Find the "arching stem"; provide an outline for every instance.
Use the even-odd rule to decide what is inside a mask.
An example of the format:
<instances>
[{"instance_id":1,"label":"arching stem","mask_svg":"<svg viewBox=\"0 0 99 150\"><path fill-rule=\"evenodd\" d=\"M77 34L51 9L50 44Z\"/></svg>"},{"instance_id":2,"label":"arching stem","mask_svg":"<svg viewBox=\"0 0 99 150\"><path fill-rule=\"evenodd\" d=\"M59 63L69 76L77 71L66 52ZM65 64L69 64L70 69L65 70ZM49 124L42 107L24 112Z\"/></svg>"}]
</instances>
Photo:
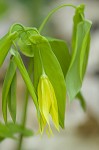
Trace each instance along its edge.
<instances>
[{"instance_id":1,"label":"arching stem","mask_svg":"<svg viewBox=\"0 0 99 150\"><path fill-rule=\"evenodd\" d=\"M39 32L41 32L43 29L45 25L48 21L52 15L60 9L64 7L68 7L67 6L74 8L75 10L77 7L71 4L65 4L61 5L52 10L47 16L44 20L39 28Z\"/></svg>"}]
</instances>

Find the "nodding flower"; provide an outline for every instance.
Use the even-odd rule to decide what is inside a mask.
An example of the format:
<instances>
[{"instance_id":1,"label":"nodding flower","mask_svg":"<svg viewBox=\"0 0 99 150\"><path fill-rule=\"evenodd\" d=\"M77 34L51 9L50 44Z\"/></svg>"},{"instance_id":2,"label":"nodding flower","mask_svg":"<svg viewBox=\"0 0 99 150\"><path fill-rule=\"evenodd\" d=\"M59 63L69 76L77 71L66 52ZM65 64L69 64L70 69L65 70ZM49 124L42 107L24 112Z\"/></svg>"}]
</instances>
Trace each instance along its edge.
<instances>
[{"instance_id":1,"label":"nodding flower","mask_svg":"<svg viewBox=\"0 0 99 150\"><path fill-rule=\"evenodd\" d=\"M52 134L52 131L50 125L50 115L51 117L53 122L57 130L59 131L59 125L58 112L58 108L57 101L54 89L47 75L45 74L41 75L41 76L39 80L38 87L38 101L39 105L40 117L40 131L42 134L44 130L46 127L46 131L51 134Z\"/></svg>"}]
</instances>

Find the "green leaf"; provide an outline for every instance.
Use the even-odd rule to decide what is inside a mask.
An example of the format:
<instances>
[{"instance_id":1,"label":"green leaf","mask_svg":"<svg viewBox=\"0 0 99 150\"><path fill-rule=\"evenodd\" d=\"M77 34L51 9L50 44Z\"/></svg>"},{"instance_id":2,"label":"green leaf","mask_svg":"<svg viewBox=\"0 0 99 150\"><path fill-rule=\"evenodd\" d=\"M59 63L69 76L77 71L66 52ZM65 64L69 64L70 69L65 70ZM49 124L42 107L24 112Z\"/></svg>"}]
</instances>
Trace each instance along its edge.
<instances>
[{"instance_id":1,"label":"green leaf","mask_svg":"<svg viewBox=\"0 0 99 150\"><path fill-rule=\"evenodd\" d=\"M33 136L33 131L29 130L31 129L23 128L21 125L12 123L7 123L7 126L12 133L13 135L17 133L19 133L26 137L31 136Z\"/></svg>"},{"instance_id":2,"label":"green leaf","mask_svg":"<svg viewBox=\"0 0 99 150\"><path fill-rule=\"evenodd\" d=\"M70 58L71 60L68 48L65 42L66 41L56 39L48 38L48 40L54 53L56 56L61 66L63 73L64 73L64 77L66 77L67 72L70 62ZM76 97L77 97L77 98L80 102L81 106L85 112L86 108L86 103L84 98L81 92L79 92Z\"/></svg>"},{"instance_id":3,"label":"green leaf","mask_svg":"<svg viewBox=\"0 0 99 150\"><path fill-rule=\"evenodd\" d=\"M9 138L7 137L12 138L13 138L13 136L11 132L9 130L7 126L1 123L0 124L0 139L3 140L5 138Z\"/></svg>"},{"instance_id":4,"label":"green leaf","mask_svg":"<svg viewBox=\"0 0 99 150\"><path fill-rule=\"evenodd\" d=\"M70 58L71 60L68 47L66 42L62 40L54 39L51 38L49 39L48 40L51 46L52 50L57 58L59 62L63 72L64 76L65 77L67 73L68 68L70 63Z\"/></svg>"},{"instance_id":5,"label":"green leaf","mask_svg":"<svg viewBox=\"0 0 99 150\"><path fill-rule=\"evenodd\" d=\"M21 33L20 38L18 42L18 45L21 51L25 56L32 57L34 56L33 47L32 49L31 43L29 39L29 35L30 37L28 30L27 32L25 31Z\"/></svg>"},{"instance_id":6,"label":"green leaf","mask_svg":"<svg viewBox=\"0 0 99 150\"><path fill-rule=\"evenodd\" d=\"M23 32L25 30L23 25L19 24L16 24L16 23L12 25L9 30L11 34L12 33L16 31L19 33Z\"/></svg>"},{"instance_id":7,"label":"green leaf","mask_svg":"<svg viewBox=\"0 0 99 150\"><path fill-rule=\"evenodd\" d=\"M13 57L10 61L10 63L6 73L3 85L2 92L2 108L3 116L6 123L7 121L7 100L10 87L14 76L16 71L16 63L15 65L14 60Z\"/></svg>"},{"instance_id":8,"label":"green leaf","mask_svg":"<svg viewBox=\"0 0 99 150\"><path fill-rule=\"evenodd\" d=\"M86 108L86 103L84 98L81 92L79 92L76 97L79 101L81 105L81 106L85 112Z\"/></svg>"},{"instance_id":9,"label":"green leaf","mask_svg":"<svg viewBox=\"0 0 99 150\"><path fill-rule=\"evenodd\" d=\"M83 21L84 16L84 12L85 6L86 5L82 4L78 6L75 11L75 16L74 14L73 20L74 24L73 25L73 29L72 42L72 49L74 49L76 42L76 37L77 27L80 22Z\"/></svg>"},{"instance_id":10,"label":"green leaf","mask_svg":"<svg viewBox=\"0 0 99 150\"><path fill-rule=\"evenodd\" d=\"M3 38L0 39L0 67L2 65L7 54L11 46L13 41L16 37L17 36L17 32L13 32L15 33L6 34Z\"/></svg>"},{"instance_id":11,"label":"green leaf","mask_svg":"<svg viewBox=\"0 0 99 150\"><path fill-rule=\"evenodd\" d=\"M15 124L16 118L16 73L15 73L12 80L9 91L8 96L8 107L12 118Z\"/></svg>"},{"instance_id":12,"label":"green leaf","mask_svg":"<svg viewBox=\"0 0 99 150\"><path fill-rule=\"evenodd\" d=\"M33 28L29 27L26 27L20 24L13 24L10 28L9 32L11 33L15 32L19 33L18 34L16 41L17 46L18 45L21 52L21 53L25 55L25 56L32 57L34 56L33 47L32 48L31 43L29 37L40 33L38 31L37 29L32 27Z\"/></svg>"},{"instance_id":13,"label":"green leaf","mask_svg":"<svg viewBox=\"0 0 99 150\"><path fill-rule=\"evenodd\" d=\"M18 41L18 45L22 54L28 57L33 57L34 56L34 52L31 44L28 38L28 42L27 42L24 40L21 39L21 37Z\"/></svg>"},{"instance_id":14,"label":"green leaf","mask_svg":"<svg viewBox=\"0 0 99 150\"><path fill-rule=\"evenodd\" d=\"M42 75L42 70L44 67L44 70L50 81L53 86L55 92L58 105L59 117L59 122L62 128L63 126L64 128L64 123L65 109L66 93L66 89L65 82L62 70L60 65L56 57L53 52L49 43L47 39L41 36L35 36L31 37L31 42L33 43L34 49L34 84L36 91L37 89L37 88L40 76Z\"/></svg>"},{"instance_id":15,"label":"green leaf","mask_svg":"<svg viewBox=\"0 0 99 150\"><path fill-rule=\"evenodd\" d=\"M29 136L33 136L33 131L29 130L31 129L24 128L20 125L19 124L7 123L6 125L2 123L0 123L0 141L4 140L5 138L9 138L16 139L15 135L18 134L22 134L24 136L28 137Z\"/></svg>"},{"instance_id":16,"label":"green leaf","mask_svg":"<svg viewBox=\"0 0 99 150\"><path fill-rule=\"evenodd\" d=\"M23 54L26 56L31 57L35 56L34 55L33 45L32 47L31 42L29 38L34 35L39 34L36 28L34 28L24 27L24 31L20 34L20 37L18 41L18 45L20 49L20 50L22 53Z\"/></svg>"},{"instance_id":17,"label":"green leaf","mask_svg":"<svg viewBox=\"0 0 99 150\"><path fill-rule=\"evenodd\" d=\"M80 64L80 78L83 80L85 74L88 61L89 52L90 48L90 41L91 37L90 36L90 32L86 33L86 36L83 42L81 50L80 61L81 59ZM92 24L89 24L89 29L91 25Z\"/></svg>"},{"instance_id":18,"label":"green leaf","mask_svg":"<svg viewBox=\"0 0 99 150\"><path fill-rule=\"evenodd\" d=\"M16 51L13 49L12 49L11 53L14 57L14 60L23 78L23 80L24 80L29 92L30 92L30 94L33 100L36 107L38 108L37 96L36 96L34 87L33 86L32 82L26 69L21 58L20 54Z\"/></svg>"},{"instance_id":19,"label":"green leaf","mask_svg":"<svg viewBox=\"0 0 99 150\"><path fill-rule=\"evenodd\" d=\"M90 40L89 41L90 37L90 34L91 22L90 22L86 20L81 22L80 22L77 27L76 40L75 48L74 49L72 53L71 61L67 74L66 79L66 83L68 95L71 101L74 97L75 97L80 90L82 83L86 68L88 59L89 50Z\"/></svg>"}]
</instances>

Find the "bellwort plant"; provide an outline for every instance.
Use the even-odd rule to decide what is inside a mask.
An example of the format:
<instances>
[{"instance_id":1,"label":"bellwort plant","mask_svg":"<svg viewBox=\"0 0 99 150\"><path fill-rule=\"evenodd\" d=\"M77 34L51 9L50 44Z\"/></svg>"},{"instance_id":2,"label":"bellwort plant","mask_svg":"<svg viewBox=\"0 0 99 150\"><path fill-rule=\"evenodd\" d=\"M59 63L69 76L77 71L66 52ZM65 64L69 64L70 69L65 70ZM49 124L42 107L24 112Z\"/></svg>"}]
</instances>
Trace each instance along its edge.
<instances>
[{"instance_id":1,"label":"bellwort plant","mask_svg":"<svg viewBox=\"0 0 99 150\"><path fill-rule=\"evenodd\" d=\"M44 20L38 30L36 27L26 27L21 24L13 24L6 35L0 39L0 68L9 52L10 58L9 63L4 79L2 90L2 112L5 124L0 122L0 142L6 138L10 138L14 139L18 138L15 134L19 134L19 140L19 144L17 150L21 150L23 137L28 136L32 136L33 132L25 127L26 121L26 117L28 101L29 95L30 95L36 108L39 127L38 131L39 130L42 135L45 130L49 134L54 134L51 128L50 119L51 118L54 126L58 132L60 128L64 128L64 124L66 101L66 95L71 102L76 96L80 102L83 109L85 110L86 107L84 99L80 91L84 77L87 65L90 46L90 31L92 23L85 18L84 11L85 6L82 4L78 6L75 6L71 4L66 4L59 6L52 10L47 16ZM74 9L73 24L73 30L71 44L69 47L71 47L71 50L69 50L67 43L63 40L50 37L43 37L43 29L46 24L50 18L55 12L64 7L71 7ZM16 118L16 105L17 101L16 86L17 74L16 76L17 67L26 85L25 99L24 103L22 123L18 125ZM21 57L21 55L25 55L29 59L29 63L27 69L25 66ZM12 120L9 124L7 117L7 110L9 110Z\"/></svg>"}]
</instances>

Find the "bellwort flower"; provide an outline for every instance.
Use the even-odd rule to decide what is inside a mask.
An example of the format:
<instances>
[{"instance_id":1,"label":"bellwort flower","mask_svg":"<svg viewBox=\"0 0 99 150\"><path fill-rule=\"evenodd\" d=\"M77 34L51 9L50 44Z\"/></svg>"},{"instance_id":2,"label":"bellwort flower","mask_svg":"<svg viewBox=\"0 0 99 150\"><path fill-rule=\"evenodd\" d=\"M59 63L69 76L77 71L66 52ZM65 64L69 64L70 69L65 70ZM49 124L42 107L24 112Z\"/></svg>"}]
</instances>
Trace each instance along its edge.
<instances>
[{"instance_id":1,"label":"bellwort flower","mask_svg":"<svg viewBox=\"0 0 99 150\"><path fill-rule=\"evenodd\" d=\"M45 127L47 129L45 130L49 133L52 133L52 130L51 129L49 119L50 121L50 115L51 117L53 122L57 130L59 131L59 126L58 113L58 109L57 100L56 98L54 89L47 75L43 74L43 76L42 74L39 80L38 87L38 101L39 105L40 117L40 132L43 133Z\"/></svg>"}]
</instances>

